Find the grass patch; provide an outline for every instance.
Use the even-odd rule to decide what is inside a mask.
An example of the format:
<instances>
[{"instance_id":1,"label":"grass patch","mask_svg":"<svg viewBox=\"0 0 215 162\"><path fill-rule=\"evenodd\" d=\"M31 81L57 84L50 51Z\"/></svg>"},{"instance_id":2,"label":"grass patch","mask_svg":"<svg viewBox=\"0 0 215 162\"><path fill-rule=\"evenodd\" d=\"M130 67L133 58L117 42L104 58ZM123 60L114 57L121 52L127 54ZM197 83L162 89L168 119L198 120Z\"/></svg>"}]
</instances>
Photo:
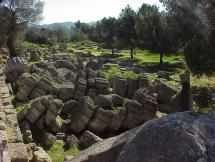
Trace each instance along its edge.
<instances>
[{"instance_id":1,"label":"grass patch","mask_svg":"<svg viewBox=\"0 0 215 162\"><path fill-rule=\"evenodd\" d=\"M120 67L112 67L111 69L105 72L105 78L107 79L111 78L115 76L119 76L127 78L136 78L141 74L137 74L132 71L123 71L118 68Z\"/></svg>"},{"instance_id":2,"label":"grass patch","mask_svg":"<svg viewBox=\"0 0 215 162\"><path fill-rule=\"evenodd\" d=\"M26 108L28 105L27 103L20 103L14 100L12 100L12 103L17 113L18 113L22 110Z\"/></svg>"},{"instance_id":3,"label":"grass patch","mask_svg":"<svg viewBox=\"0 0 215 162\"><path fill-rule=\"evenodd\" d=\"M45 147L44 149L50 157L51 158L53 162L61 162L63 161L65 157L70 156L72 156L76 154L81 150L83 149L81 147L76 145L72 147L67 147L63 144L56 142L50 147L48 148Z\"/></svg>"}]
</instances>

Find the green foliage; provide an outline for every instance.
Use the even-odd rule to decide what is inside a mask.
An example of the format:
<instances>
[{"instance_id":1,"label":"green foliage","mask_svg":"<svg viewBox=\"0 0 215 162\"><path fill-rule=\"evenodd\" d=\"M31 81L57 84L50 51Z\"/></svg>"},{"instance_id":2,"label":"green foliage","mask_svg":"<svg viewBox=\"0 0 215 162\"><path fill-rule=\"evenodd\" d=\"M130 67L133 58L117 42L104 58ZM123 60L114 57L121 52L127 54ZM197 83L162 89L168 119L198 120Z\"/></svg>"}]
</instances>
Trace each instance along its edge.
<instances>
[{"instance_id":1,"label":"green foliage","mask_svg":"<svg viewBox=\"0 0 215 162\"><path fill-rule=\"evenodd\" d=\"M117 42L118 48L129 49L130 49L131 60L132 58L133 60L133 49L135 48L136 42L136 37L135 22L135 18L136 14L134 10L128 5L125 9L123 9L119 16L118 23L117 34L118 32L118 40Z\"/></svg>"},{"instance_id":2,"label":"green foliage","mask_svg":"<svg viewBox=\"0 0 215 162\"><path fill-rule=\"evenodd\" d=\"M22 110L26 108L28 105L27 103L20 103L17 101L13 100L13 105L17 113L18 113Z\"/></svg>"},{"instance_id":3,"label":"green foliage","mask_svg":"<svg viewBox=\"0 0 215 162\"><path fill-rule=\"evenodd\" d=\"M160 0L165 6L169 14L172 18L172 24L174 24L175 28L174 32L178 34L176 36L180 38L181 42L185 49L185 59L188 66L195 74L213 74L215 70L215 55L213 54L215 50L214 41L215 43L215 18L214 20L215 14L215 9L214 11L215 6L214 1L209 0L201 1L197 1L189 0L181 2L172 0Z\"/></svg>"},{"instance_id":4,"label":"green foliage","mask_svg":"<svg viewBox=\"0 0 215 162\"><path fill-rule=\"evenodd\" d=\"M71 147L68 147L63 144L56 142L55 142L52 146L48 148L44 148L48 155L49 155L53 162L61 162L63 161L65 157L70 156L72 156L76 154L80 151L81 147L76 145Z\"/></svg>"},{"instance_id":5,"label":"green foliage","mask_svg":"<svg viewBox=\"0 0 215 162\"><path fill-rule=\"evenodd\" d=\"M123 71L118 68L120 67L114 67L109 70L105 72L105 78L107 79L111 78L115 76L119 76L127 78L136 78L140 75L138 74L137 74L132 71Z\"/></svg>"},{"instance_id":6,"label":"green foliage","mask_svg":"<svg viewBox=\"0 0 215 162\"><path fill-rule=\"evenodd\" d=\"M55 32L48 29L42 28L43 29L33 28L29 28L25 34L25 41L31 42L32 43L41 44L50 45L54 45L57 41L59 39L61 39L57 37L59 37L59 34L53 33ZM64 35L60 36L60 37L64 37L62 36ZM59 33L62 34L64 33Z\"/></svg>"}]
</instances>

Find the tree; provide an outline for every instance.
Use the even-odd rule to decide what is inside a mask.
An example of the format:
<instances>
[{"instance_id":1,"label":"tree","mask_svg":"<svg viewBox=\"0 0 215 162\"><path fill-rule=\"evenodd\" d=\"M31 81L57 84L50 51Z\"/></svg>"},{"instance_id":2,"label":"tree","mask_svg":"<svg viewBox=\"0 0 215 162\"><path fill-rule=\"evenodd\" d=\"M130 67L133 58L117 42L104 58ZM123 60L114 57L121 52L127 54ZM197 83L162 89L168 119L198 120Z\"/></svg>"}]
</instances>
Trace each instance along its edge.
<instances>
[{"instance_id":1,"label":"tree","mask_svg":"<svg viewBox=\"0 0 215 162\"><path fill-rule=\"evenodd\" d=\"M116 39L117 35L116 34L116 26L117 20L114 18L112 17L108 17L110 18L104 18L98 23L97 24L97 29L100 29L96 31L99 33L100 41L103 45L104 48L111 49L112 51L112 55L114 55L114 49L116 46Z\"/></svg>"},{"instance_id":2,"label":"tree","mask_svg":"<svg viewBox=\"0 0 215 162\"><path fill-rule=\"evenodd\" d=\"M69 39L70 34L71 34L69 30L64 27L60 26L59 26L53 30L52 33L57 37L57 41L60 42L67 42L70 38Z\"/></svg>"},{"instance_id":3,"label":"tree","mask_svg":"<svg viewBox=\"0 0 215 162\"><path fill-rule=\"evenodd\" d=\"M136 17L136 30L138 37L138 45L140 48L149 50L156 53L160 53L160 66L164 65L163 64L163 55L166 53L173 53L177 52L178 46L178 42L174 37L170 24L169 25L167 14L164 12L159 12L159 10L156 6L146 5L148 4L143 4L141 8L139 10Z\"/></svg>"},{"instance_id":4,"label":"tree","mask_svg":"<svg viewBox=\"0 0 215 162\"><path fill-rule=\"evenodd\" d=\"M215 18L214 20L215 14L215 5L214 1L208 0L202 0L196 1L192 0L182 1L182 2L171 0L160 0L166 7L167 12L172 18L172 20L175 24L176 28L176 32L181 40L183 44L184 48L185 59L188 66L195 74L200 74L205 73L209 74L214 73L215 69L215 57L214 53L215 49L214 42L215 44Z\"/></svg>"},{"instance_id":5,"label":"tree","mask_svg":"<svg viewBox=\"0 0 215 162\"><path fill-rule=\"evenodd\" d=\"M120 14L118 21L117 29L118 37L117 35L118 40L117 43L119 48L125 48L130 49L130 55L132 60L133 58L133 51L135 47L136 43L136 38L135 21L135 16L136 14L134 10L128 5L125 9L124 8Z\"/></svg>"},{"instance_id":6,"label":"tree","mask_svg":"<svg viewBox=\"0 0 215 162\"><path fill-rule=\"evenodd\" d=\"M9 23L8 32L8 36L7 45L9 49L10 53L11 56L15 56L17 55L16 50L16 43L17 35L21 28L26 25L29 24L37 22L42 18L41 16L43 8L43 4L45 4L39 0L4 0L1 4L1 6L3 6L7 8L10 11L11 15L9 20L8 18Z\"/></svg>"},{"instance_id":7,"label":"tree","mask_svg":"<svg viewBox=\"0 0 215 162\"><path fill-rule=\"evenodd\" d=\"M82 23L78 20L75 24L74 28L73 26L71 30L72 34L72 40L76 41L80 41L85 40L89 38L89 34L91 33L91 29L90 25L86 23Z\"/></svg>"},{"instance_id":8,"label":"tree","mask_svg":"<svg viewBox=\"0 0 215 162\"><path fill-rule=\"evenodd\" d=\"M10 18L10 13L8 9L6 7L0 6L0 47L6 47L7 31L7 30L9 23L8 19Z\"/></svg>"}]
</instances>

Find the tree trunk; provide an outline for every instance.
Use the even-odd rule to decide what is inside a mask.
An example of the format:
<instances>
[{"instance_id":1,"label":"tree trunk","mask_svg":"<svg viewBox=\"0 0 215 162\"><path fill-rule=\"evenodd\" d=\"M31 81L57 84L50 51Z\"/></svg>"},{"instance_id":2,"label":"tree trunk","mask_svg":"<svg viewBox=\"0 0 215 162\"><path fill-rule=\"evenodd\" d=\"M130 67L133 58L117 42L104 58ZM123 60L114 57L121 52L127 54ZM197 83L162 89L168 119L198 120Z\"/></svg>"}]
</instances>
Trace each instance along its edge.
<instances>
[{"instance_id":1,"label":"tree trunk","mask_svg":"<svg viewBox=\"0 0 215 162\"><path fill-rule=\"evenodd\" d=\"M163 53L160 53L160 61L159 65L162 66L163 64Z\"/></svg>"},{"instance_id":2,"label":"tree trunk","mask_svg":"<svg viewBox=\"0 0 215 162\"><path fill-rule=\"evenodd\" d=\"M11 15L10 22L8 28L8 33L7 46L9 50L9 53L10 57L14 57L17 56L16 49L16 29L17 27L15 15L13 15L12 17Z\"/></svg>"},{"instance_id":3,"label":"tree trunk","mask_svg":"<svg viewBox=\"0 0 215 162\"><path fill-rule=\"evenodd\" d=\"M112 49L112 55L114 55L114 49Z\"/></svg>"},{"instance_id":4,"label":"tree trunk","mask_svg":"<svg viewBox=\"0 0 215 162\"><path fill-rule=\"evenodd\" d=\"M131 47L130 52L131 59L133 59L133 47L132 49Z\"/></svg>"}]
</instances>

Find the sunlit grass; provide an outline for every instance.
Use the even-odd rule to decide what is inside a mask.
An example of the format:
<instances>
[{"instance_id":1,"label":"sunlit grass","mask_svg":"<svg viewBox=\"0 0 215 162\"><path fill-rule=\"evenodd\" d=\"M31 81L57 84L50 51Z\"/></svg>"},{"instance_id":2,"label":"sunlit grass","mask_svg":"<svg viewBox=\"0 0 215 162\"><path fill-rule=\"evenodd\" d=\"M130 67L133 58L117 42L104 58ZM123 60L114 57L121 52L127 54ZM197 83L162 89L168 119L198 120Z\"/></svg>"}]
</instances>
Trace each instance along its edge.
<instances>
[{"instance_id":1,"label":"sunlit grass","mask_svg":"<svg viewBox=\"0 0 215 162\"><path fill-rule=\"evenodd\" d=\"M63 161L65 157L70 156L72 156L78 153L80 150L79 146L76 145L71 147L65 147L65 145L57 142L56 142L49 148L44 148L47 153L52 160L52 162L61 162Z\"/></svg>"}]
</instances>

